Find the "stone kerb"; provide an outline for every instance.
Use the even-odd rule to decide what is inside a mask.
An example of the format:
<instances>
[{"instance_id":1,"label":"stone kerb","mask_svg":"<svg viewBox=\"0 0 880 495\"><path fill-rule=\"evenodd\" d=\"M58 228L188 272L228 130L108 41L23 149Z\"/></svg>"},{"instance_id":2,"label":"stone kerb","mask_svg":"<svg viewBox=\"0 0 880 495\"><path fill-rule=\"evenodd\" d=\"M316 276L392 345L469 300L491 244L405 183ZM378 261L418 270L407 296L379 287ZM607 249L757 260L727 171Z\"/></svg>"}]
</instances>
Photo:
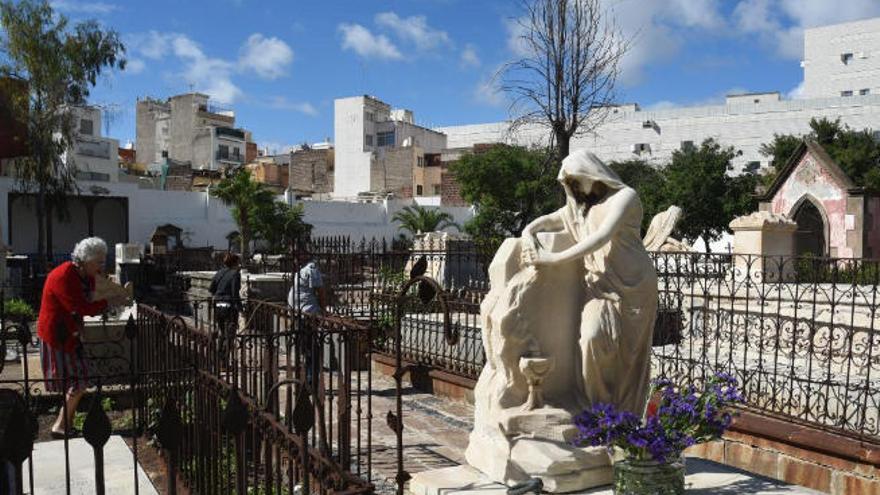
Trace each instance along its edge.
<instances>
[{"instance_id":1,"label":"stone kerb","mask_svg":"<svg viewBox=\"0 0 880 495\"><path fill-rule=\"evenodd\" d=\"M729 225L734 234L734 276L738 279L750 278L756 281L790 281L795 279L796 267L793 259L795 255L795 235L797 224L785 216L765 211L760 211L734 219Z\"/></svg>"}]
</instances>

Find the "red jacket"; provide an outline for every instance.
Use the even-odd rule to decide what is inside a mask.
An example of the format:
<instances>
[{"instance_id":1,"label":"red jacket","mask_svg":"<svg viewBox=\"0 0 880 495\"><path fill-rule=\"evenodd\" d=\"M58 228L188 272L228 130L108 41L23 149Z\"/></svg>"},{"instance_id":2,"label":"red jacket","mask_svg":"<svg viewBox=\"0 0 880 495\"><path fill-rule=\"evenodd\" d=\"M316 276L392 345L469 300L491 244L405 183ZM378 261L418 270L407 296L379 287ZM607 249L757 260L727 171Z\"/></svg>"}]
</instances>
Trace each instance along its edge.
<instances>
[{"instance_id":1,"label":"red jacket","mask_svg":"<svg viewBox=\"0 0 880 495\"><path fill-rule=\"evenodd\" d=\"M100 314L107 306L107 300L91 302L86 299L83 288L82 280L73 262L66 262L53 269L47 276L43 290L37 330L38 336L52 348L59 348L62 344L58 338L57 325L62 324L67 331L67 337L63 343L63 350L68 353L74 352L79 341L79 333L82 317ZM94 290L95 282L94 278L89 278L90 290Z\"/></svg>"}]
</instances>

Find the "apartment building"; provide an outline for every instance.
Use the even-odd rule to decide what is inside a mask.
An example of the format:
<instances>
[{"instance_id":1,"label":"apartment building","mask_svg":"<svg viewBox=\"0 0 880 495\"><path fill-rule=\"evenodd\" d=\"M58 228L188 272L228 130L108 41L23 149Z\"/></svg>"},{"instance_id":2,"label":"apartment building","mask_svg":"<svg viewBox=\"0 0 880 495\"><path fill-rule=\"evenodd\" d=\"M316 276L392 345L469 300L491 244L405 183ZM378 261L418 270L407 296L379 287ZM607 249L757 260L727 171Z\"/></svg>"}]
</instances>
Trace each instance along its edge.
<instances>
[{"instance_id":1,"label":"apartment building","mask_svg":"<svg viewBox=\"0 0 880 495\"><path fill-rule=\"evenodd\" d=\"M136 146L138 160L148 164L161 163L166 158L191 164L194 170L220 170L237 167L245 164L248 152L254 153L256 149L249 131L235 127L235 116L233 111L219 108L209 103L209 96L199 93L189 93L170 97L166 101L149 98L138 99L136 113Z\"/></svg>"}]
</instances>

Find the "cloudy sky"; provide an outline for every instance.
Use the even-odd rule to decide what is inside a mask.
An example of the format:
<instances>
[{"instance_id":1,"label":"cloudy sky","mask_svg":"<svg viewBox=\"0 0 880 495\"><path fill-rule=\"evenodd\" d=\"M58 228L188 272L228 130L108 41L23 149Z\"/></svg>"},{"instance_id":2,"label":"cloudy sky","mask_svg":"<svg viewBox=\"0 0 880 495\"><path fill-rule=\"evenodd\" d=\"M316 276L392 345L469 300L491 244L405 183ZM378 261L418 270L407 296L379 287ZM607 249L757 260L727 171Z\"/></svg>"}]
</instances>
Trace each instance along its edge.
<instances>
[{"instance_id":1,"label":"cloudy sky","mask_svg":"<svg viewBox=\"0 0 880 495\"><path fill-rule=\"evenodd\" d=\"M134 139L135 100L139 96L165 97L192 89L210 94L216 103L236 111L237 124L253 131L256 142L274 149L333 136L333 98L362 94L375 95L396 107L412 108L419 124L434 126L498 121L507 117L506 97L493 89L492 76L501 65L517 55L517 3L512 0L286 0L154 0L108 1L54 0L54 7L75 21L92 18L122 34L127 48L128 70L106 76L93 93L92 102L112 110L109 133L123 143ZM880 16L880 0L603 0L625 35L633 40L618 87L619 99L651 108L719 102L725 93L741 91L778 91L795 98L801 80L802 34L805 27Z\"/></svg>"}]
</instances>

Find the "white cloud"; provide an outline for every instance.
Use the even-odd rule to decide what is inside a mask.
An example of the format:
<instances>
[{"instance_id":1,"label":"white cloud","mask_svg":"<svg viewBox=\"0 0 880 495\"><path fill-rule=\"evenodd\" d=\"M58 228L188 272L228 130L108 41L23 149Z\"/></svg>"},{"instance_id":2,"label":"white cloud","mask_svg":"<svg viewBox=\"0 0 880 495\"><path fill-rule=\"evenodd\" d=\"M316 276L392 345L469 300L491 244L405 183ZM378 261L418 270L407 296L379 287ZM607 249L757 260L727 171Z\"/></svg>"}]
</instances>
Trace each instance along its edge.
<instances>
[{"instance_id":1,"label":"white cloud","mask_svg":"<svg viewBox=\"0 0 880 495\"><path fill-rule=\"evenodd\" d=\"M145 59L158 61L170 57L175 57L181 64L183 68L176 76L197 91L203 92L222 103L234 103L243 93L233 80L233 76L246 72L251 72L264 79L275 79L284 75L293 60L293 50L282 40L257 33L251 35L240 47L238 60L207 56L199 43L184 34L169 32L150 31L145 33L134 34L126 36L126 44L132 57L129 63L129 70L133 73L137 73L145 69ZM304 107L300 110L308 114L308 109Z\"/></svg>"},{"instance_id":2,"label":"white cloud","mask_svg":"<svg viewBox=\"0 0 880 495\"><path fill-rule=\"evenodd\" d=\"M55 0L49 3L52 8L59 11L80 14L107 14L115 11L120 10L120 6L113 4L102 2L86 2L71 0Z\"/></svg>"},{"instance_id":3,"label":"white cloud","mask_svg":"<svg viewBox=\"0 0 880 495\"><path fill-rule=\"evenodd\" d=\"M293 50L283 41L275 37L266 38L262 34L256 33L250 36L240 50L239 65L243 70L252 70L259 76L265 79L276 79L284 75L288 67L293 60Z\"/></svg>"},{"instance_id":4,"label":"white cloud","mask_svg":"<svg viewBox=\"0 0 880 495\"><path fill-rule=\"evenodd\" d=\"M779 56L789 59L798 60L803 57L803 31L807 28L880 16L880 3L875 0L847 0L843 2L835 0L741 0L734 10L733 17L740 32L759 36L766 43L774 47Z\"/></svg>"},{"instance_id":5,"label":"white cloud","mask_svg":"<svg viewBox=\"0 0 880 495\"><path fill-rule=\"evenodd\" d=\"M395 33L398 38L415 44L418 49L422 51L430 50L442 45L447 45L452 44L447 32L429 27L425 16L414 16L402 18L393 12L386 12L375 15L375 20L376 24L382 27L389 29Z\"/></svg>"},{"instance_id":6,"label":"white cloud","mask_svg":"<svg viewBox=\"0 0 880 495\"><path fill-rule=\"evenodd\" d=\"M460 63L461 67L465 68L472 67L478 67L481 65L481 61L476 51L476 47L471 44L467 44L464 49L461 53L460 58Z\"/></svg>"},{"instance_id":7,"label":"white cloud","mask_svg":"<svg viewBox=\"0 0 880 495\"><path fill-rule=\"evenodd\" d=\"M605 12L606 20L613 21L625 40L631 40L629 49L620 62L620 81L625 85L635 85L642 80L644 67L670 59L680 50L684 40L682 29L717 31L724 28L724 21L721 12L721 0L696 0L642 1L600 0ZM528 56L528 44L521 38L525 30L520 19L506 19L504 23L508 34L507 45L512 54L518 57Z\"/></svg>"},{"instance_id":8,"label":"white cloud","mask_svg":"<svg viewBox=\"0 0 880 495\"><path fill-rule=\"evenodd\" d=\"M631 86L641 82L644 70L647 66L668 60L677 54L684 42L684 28L692 30L708 30L717 31L723 28L724 23L719 0L675 0L667 2L624 2L612 0L603 0L607 15L615 20L624 39L632 41L620 64L620 81L625 85Z\"/></svg>"},{"instance_id":9,"label":"white cloud","mask_svg":"<svg viewBox=\"0 0 880 495\"><path fill-rule=\"evenodd\" d=\"M803 81L784 95L788 99L804 99L804 92L805 90L804 83Z\"/></svg>"},{"instance_id":10,"label":"white cloud","mask_svg":"<svg viewBox=\"0 0 880 495\"><path fill-rule=\"evenodd\" d=\"M145 63L142 59L132 58L127 60L125 69L124 73L133 75L140 74L145 68Z\"/></svg>"},{"instance_id":11,"label":"white cloud","mask_svg":"<svg viewBox=\"0 0 880 495\"><path fill-rule=\"evenodd\" d=\"M338 29L343 34L342 48L345 50L352 50L360 56L364 58L373 58L389 60L398 60L403 58L403 56L396 46L384 35L375 35L366 28L359 24L352 24L344 23L339 25Z\"/></svg>"},{"instance_id":12,"label":"white cloud","mask_svg":"<svg viewBox=\"0 0 880 495\"><path fill-rule=\"evenodd\" d=\"M276 96L270 99L270 107L277 109L295 111L306 115L313 116L318 115L318 111L311 103L305 102L295 102L289 101L285 96Z\"/></svg>"}]
</instances>

